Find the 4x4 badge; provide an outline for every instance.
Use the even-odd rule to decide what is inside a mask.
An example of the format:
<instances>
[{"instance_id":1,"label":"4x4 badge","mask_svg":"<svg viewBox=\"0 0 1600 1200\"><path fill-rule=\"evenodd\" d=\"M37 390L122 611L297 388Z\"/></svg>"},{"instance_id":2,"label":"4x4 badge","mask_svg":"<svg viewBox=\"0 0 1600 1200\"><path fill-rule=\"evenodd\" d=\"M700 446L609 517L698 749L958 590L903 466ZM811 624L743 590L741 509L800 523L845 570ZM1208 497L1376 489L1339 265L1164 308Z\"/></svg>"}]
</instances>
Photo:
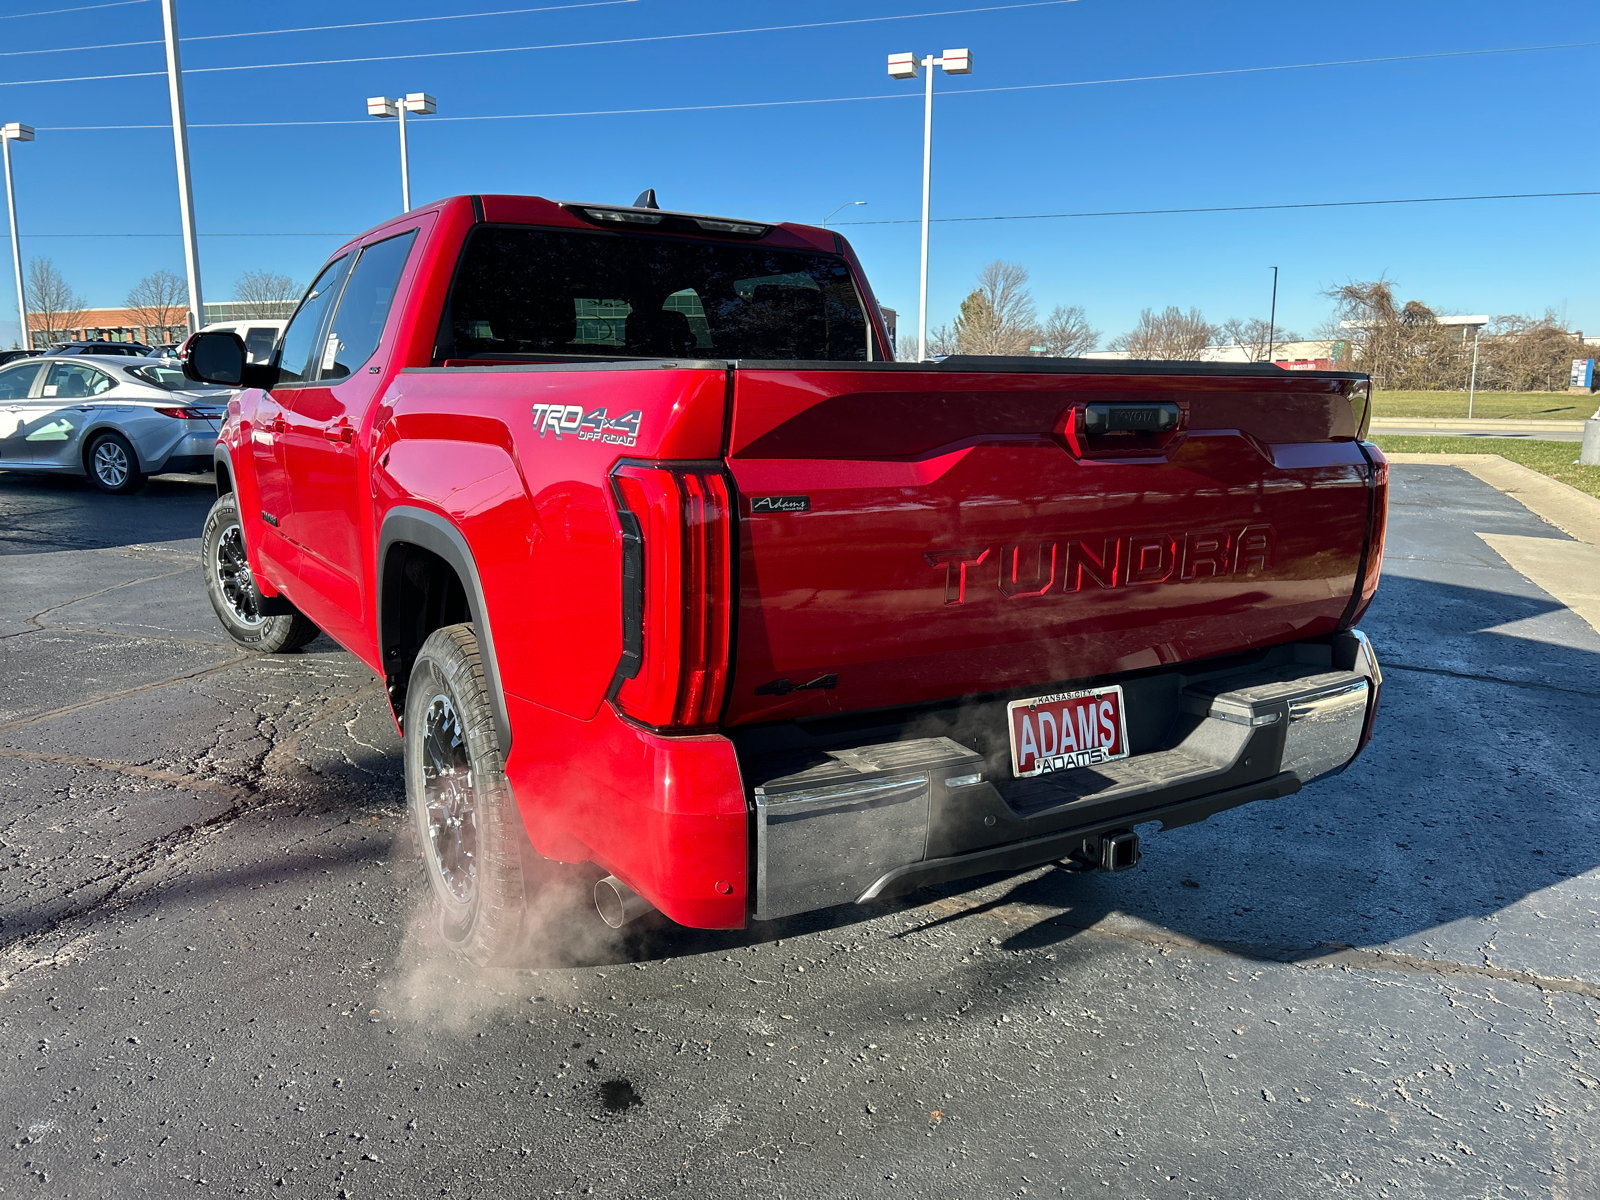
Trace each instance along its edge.
<instances>
[{"instance_id":1,"label":"4x4 badge","mask_svg":"<svg viewBox=\"0 0 1600 1200\"><path fill-rule=\"evenodd\" d=\"M634 410L609 418L605 407L599 408L586 413L577 405L539 404L533 406L533 424L541 439L551 432L560 441L564 434L576 434L579 440L631 447L636 446L643 410Z\"/></svg>"}]
</instances>

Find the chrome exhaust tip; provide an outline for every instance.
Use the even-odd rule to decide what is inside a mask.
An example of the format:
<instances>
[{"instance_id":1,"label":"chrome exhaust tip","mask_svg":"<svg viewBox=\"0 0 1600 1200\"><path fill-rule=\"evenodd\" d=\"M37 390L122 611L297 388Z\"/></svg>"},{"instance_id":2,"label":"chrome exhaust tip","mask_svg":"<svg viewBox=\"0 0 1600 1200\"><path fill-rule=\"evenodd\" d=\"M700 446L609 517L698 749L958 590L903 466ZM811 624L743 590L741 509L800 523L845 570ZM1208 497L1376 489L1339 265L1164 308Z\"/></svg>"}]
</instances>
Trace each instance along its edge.
<instances>
[{"instance_id":1,"label":"chrome exhaust tip","mask_svg":"<svg viewBox=\"0 0 1600 1200\"><path fill-rule=\"evenodd\" d=\"M599 917L611 928L618 929L648 912L653 911L653 906L616 876L608 876L595 883L594 898Z\"/></svg>"}]
</instances>

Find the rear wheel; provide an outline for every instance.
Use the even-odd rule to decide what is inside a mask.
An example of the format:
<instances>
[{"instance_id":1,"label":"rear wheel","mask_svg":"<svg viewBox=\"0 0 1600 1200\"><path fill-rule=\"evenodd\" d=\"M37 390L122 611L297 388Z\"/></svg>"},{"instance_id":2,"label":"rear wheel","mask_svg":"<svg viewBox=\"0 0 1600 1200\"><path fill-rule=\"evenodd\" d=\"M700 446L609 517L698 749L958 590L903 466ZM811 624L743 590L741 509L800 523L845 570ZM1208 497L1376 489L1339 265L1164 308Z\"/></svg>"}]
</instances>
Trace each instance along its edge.
<instances>
[{"instance_id":1,"label":"rear wheel","mask_svg":"<svg viewBox=\"0 0 1600 1200\"><path fill-rule=\"evenodd\" d=\"M263 614L263 598L256 587L245 551L242 529L234 493L221 495L208 514L202 533L202 556L208 597L220 622L236 643L249 649L278 654L300 648L318 636L318 627L300 612L280 615Z\"/></svg>"},{"instance_id":2,"label":"rear wheel","mask_svg":"<svg viewBox=\"0 0 1600 1200\"><path fill-rule=\"evenodd\" d=\"M410 676L405 705L404 756L408 802L424 862L440 936L452 949L481 966L504 958L520 939L525 898L522 843L527 840L508 785L476 639L471 625L457 624L433 631L421 648Z\"/></svg>"},{"instance_id":3,"label":"rear wheel","mask_svg":"<svg viewBox=\"0 0 1600 1200\"><path fill-rule=\"evenodd\" d=\"M128 494L138 491L145 484L145 476L139 469L137 457L130 443L120 433L106 432L95 437L86 450L85 463L90 480L101 491L113 494Z\"/></svg>"}]
</instances>

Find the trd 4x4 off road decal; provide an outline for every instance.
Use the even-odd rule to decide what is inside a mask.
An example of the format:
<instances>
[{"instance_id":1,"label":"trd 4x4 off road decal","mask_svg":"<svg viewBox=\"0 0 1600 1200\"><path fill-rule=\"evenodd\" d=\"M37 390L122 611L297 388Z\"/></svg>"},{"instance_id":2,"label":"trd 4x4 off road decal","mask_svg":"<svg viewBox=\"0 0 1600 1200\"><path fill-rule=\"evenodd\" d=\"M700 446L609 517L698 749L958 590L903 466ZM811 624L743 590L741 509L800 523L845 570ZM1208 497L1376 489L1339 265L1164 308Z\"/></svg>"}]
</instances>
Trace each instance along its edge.
<instances>
[{"instance_id":1,"label":"trd 4x4 off road decal","mask_svg":"<svg viewBox=\"0 0 1600 1200\"><path fill-rule=\"evenodd\" d=\"M602 406L585 414L579 405L540 404L533 406L533 424L541 439L549 432L561 440L564 434L576 434L579 440L594 441L627 447L636 445L643 410L633 410L612 418Z\"/></svg>"}]
</instances>

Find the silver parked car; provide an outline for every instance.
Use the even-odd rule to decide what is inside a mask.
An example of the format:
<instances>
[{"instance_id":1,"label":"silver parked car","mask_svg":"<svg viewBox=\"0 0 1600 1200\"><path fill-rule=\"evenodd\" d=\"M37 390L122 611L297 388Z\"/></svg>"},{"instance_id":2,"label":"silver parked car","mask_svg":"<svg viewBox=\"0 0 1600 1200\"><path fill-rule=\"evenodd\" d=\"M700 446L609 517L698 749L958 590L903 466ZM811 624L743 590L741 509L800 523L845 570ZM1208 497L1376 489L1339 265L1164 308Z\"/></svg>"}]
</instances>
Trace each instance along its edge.
<instances>
[{"instance_id":1,"label":"silver parked car","mask_svg":"<svg viewBox=\"0 0 1600 1200\"><path fill-rule=\"evenodd\" d=\"M86 475L102 491L125 494L141 488L147 475L172 472L200 473L213 469L213 447L233 389L199 386L185 379L177 362L169 359L49 355L22 359L0 366L0 470Z\"/></svg>"}]
</instances>

